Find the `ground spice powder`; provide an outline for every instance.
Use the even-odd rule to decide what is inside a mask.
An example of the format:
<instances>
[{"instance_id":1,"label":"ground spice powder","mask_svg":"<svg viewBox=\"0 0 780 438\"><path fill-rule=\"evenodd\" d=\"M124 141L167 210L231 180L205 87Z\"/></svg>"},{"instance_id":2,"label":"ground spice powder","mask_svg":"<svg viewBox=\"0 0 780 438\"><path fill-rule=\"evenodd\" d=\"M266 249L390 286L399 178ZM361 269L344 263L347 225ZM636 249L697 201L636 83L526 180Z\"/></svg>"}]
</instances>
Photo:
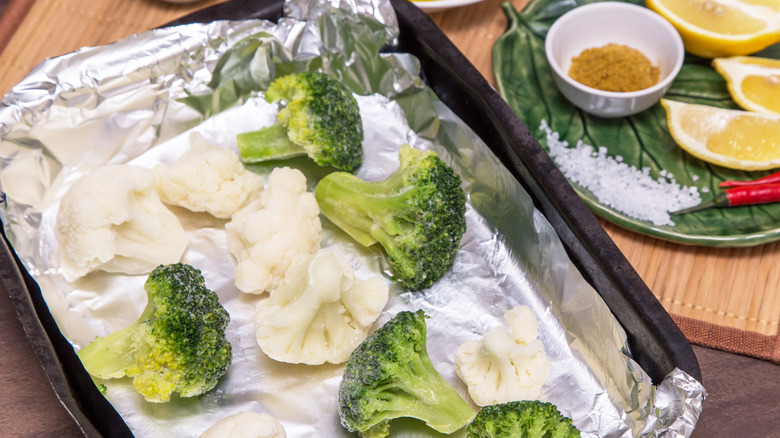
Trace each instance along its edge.
<instances>
[{"instance_id":1,"label":"ground spice powder","mask_svg":"<svg viewBox=\"0 0 780 438\"><path fill-rule=\"evenodd\" d=\"M658 83L660 72L658 67L652 65L651 61L639 51L622 44L611 43L601 47L585 49L580 55L573 58L569 73L571 78L589 87L605 91L622 92L636 91L650 87Z\"/></svg>"}]
</instances>

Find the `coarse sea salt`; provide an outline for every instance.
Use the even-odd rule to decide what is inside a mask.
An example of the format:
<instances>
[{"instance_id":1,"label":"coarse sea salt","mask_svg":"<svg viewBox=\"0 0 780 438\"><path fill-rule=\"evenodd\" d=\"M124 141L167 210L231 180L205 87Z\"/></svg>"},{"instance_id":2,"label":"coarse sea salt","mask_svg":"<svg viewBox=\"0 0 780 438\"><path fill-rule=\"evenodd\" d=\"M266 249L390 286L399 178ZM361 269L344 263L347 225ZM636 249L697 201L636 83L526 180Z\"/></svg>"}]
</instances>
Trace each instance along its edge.
<instances>
[{"instance_id":1,"label":"coarse sea salt","mask_svg":"<svg viewBox=\"0 0 780 438\"><path fill-rule=\"evenodd\" d=\"M702 203L698 188L694 186L681 186L670 172L662 170L659 178L652 178L649 167L639 169L622 162L622 157L613 158L607 155L607 148L603 147L596 148L581 141L570 148L568 142L560 140L559 134L551 129L546 120L542 120L539 129L545 134L550 156L567 179L590 191L600 203L633 218L649 222L657 226L674 226L670 212L694 206Z\"/></svg>"}]
</instances>

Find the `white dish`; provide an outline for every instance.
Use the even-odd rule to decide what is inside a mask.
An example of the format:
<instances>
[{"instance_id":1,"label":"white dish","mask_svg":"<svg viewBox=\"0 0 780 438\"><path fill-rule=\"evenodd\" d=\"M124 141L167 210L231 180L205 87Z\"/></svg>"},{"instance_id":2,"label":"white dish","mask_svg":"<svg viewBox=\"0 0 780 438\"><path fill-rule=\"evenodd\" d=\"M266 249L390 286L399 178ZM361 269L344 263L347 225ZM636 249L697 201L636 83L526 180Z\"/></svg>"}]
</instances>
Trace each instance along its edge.
<instances>
[{"instance_id":1,"label":"white dish","mask_svg":"<svg viewBox=\"0 0 780 438\"><path fill-rule=\"evenodd\" d=\"M547 59L552 69L554 81L564 96L584 111L602 117L610 118L627 116L645 110L657 102L665 94L682 65L685 53L682 39L676 30L666 19L645 7L619 2L601 2L578 7L561 16L551 27L546 37L545 48ZM572 58L578 56L585 49L603 46L610 43L622 44L640 51L655 65L660 68L660 79L656 85L642 90L629 92L608 92L589 87L574 80L568 74Z\"/></svg>"},{"instance_id":2,"label":"white dish","mask_svg":"<svg viewBox=\"0 0 780 438\"><path fill-rule=\"evenodd\" d=\"M464 6L476 3L483 1L484 0L432 0L428 1L411 1L414 5L427 12L435 12L457 7Z\"/></svg>"}]
</instances>

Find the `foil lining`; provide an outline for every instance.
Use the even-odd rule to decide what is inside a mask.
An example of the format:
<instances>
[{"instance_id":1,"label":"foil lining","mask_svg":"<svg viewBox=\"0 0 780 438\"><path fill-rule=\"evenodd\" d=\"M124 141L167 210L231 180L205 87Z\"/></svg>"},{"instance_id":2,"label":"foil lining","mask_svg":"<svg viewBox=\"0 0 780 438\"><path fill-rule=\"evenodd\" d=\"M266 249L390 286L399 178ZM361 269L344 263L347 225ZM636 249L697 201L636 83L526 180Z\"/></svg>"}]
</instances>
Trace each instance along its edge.
<instances>
[{"instance_id":1,"label":"foil lining","mask_svg":"<svg viewBox=\"0 0 780 438\"><path fill-rule=\"evenodd\" d=\"M41 63L4 98L0 113L0 188L7 198L0 213L7 236L28 271L35 278L61 331L76 349L137 319L146 302L142 277L97 272L71 284L62 277L53 224L61 196L80 175L109 163L128 163L147 167L175 161L188 147L193 132L214 144L236 151L235 134L271 124L276 110L253 91L232 99L222 86L230 79L241 88L242 78L268 82L276 70L326 70L340 77L357 97L364 123L366 158L358 176L374 181L395 170L399 145L405 142L421 149L433 149L462 176L468 199L467 230L452 271L428 290L409 294L390 281L384 257L374 249L361 248L323 220L323 245L345 254L360 278L383 274L392 296L377 325L401 310L423 309L428 315L429 353L438 370L469 401L466 389L453 370L454 352L458 344L478 337L501 323L504 311L521 303L532 307L539 320L539 335L553 366L540 398L554 403L575 422L584 437L687 437L694 430L706 392L700 383L678 369L657 386L652 385L646 373L627 354L626 335L598 295L571 262L553 228L487 146L420 81L418 60L406 53L378 54L378 49L399 35L393 10L388 1L291 0L285 4L286 16L274 23L258 20L213 22L152 30L105 46L87 48ZM307 366L277 363L260 352L255 339L254 308L260 298L240 293L233 284L233 263L226 250L224 221L175 209L190 239L183 260L202 270L208 286L217 292L232 317L228 332L235 360L215 391L193 399L175 398L168 404L147 404L124 378L106 381L106 396L138 437L197 436L219 419L242 410L268 412L281 421L290 437L350 436L339 424L336 396L342 365ZM245 38L258 38L262 56L242 76L214 75L218 59ZM434 436L433 432L416 421L394 421L391 436ZM313 188L323 171L303 158L285 164L302 169ZM267 175L271 166L251 166L254 171Z\"/></svg>"}]
</instances>

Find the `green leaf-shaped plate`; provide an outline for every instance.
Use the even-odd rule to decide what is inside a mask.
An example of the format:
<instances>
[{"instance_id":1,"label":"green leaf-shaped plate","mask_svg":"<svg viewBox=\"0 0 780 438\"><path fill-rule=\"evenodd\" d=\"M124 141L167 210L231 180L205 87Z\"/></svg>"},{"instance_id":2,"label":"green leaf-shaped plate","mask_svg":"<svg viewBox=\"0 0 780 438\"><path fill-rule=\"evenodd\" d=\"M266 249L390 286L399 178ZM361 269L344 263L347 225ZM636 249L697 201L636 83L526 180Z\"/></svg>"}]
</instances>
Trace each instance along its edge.
<instances>
[{"instance_id":1,"label":"green leaf-shaped plate","mask_svg":"<svg viewBox=\"0 0 780 438\"><path fill-rule=\"evenodd\" d=\"M520 13L509 2L501 5L508 19L508 28L493 46L493 66L498 90L534 134L544 148L548 149L545 132L539 128L543 120L571 146L580 140L589 145L606 148L608 157L619 157L623 163L638 169L649 168L651 178L656 179L671 175L680 186L696 186L704 202L719 191L718 183L731 179L752 179L764 176L770 172L743 172L708 164L688 154L676 145L668 130L665 110L658 104L636 115L618 119L604 119L588 115L571 104L556 88L544 52L544 38L551 24L564 13L575 7L596 1L590 0L534 0ZM599 200L592 192L570 180L574 188L592 211L607 220L633 231L680 243L720 247L752 246L780 239L780 204L713 209L672 217L673 225L658 225L631 217ZM688 55L666 98L727 108L738 108L730 97L724 80L710 65L710 61ZM780 58L780 44L761 52L758 56ZM632 0L627 2L643 5L643 1ZM631 197L638 194L627 192L622 196Z\"/></svg>"}]
</instances>

